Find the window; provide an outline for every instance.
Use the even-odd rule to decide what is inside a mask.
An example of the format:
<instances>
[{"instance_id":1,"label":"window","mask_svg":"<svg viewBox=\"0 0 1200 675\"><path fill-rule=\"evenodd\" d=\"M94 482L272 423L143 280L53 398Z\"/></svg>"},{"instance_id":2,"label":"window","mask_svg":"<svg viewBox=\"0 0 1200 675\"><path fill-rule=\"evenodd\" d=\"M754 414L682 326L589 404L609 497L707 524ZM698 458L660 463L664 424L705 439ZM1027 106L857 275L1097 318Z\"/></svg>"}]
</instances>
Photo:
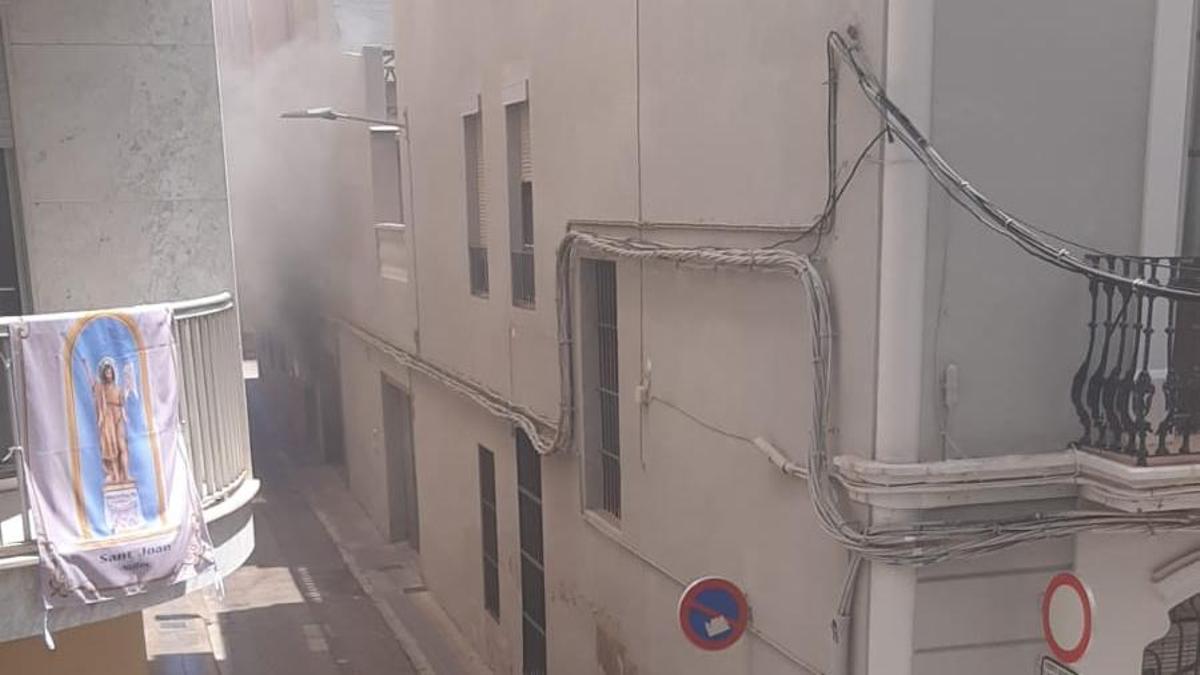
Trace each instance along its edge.
<instances>
[{"instance_id":1,"label":"window","mask_svg":"<svg viewBox=\"0 0 1200 675\"><path fill-rule=\"evenodd\" d=\"M10 185L8 167L15 167L15 161L11 161L12 151L1 145L4 149L0 150L0 316L22 314L22 293L23 249L14 206L10 198Z\"/></svg>"},{"instance_id":2,"label":"window","mask_svg":"<svg viewBox=\"0 0 1200 675\"><path fill-rule=\"evenodd\" d=\"M618 346L616 280L616 266L613 261L584 259L581 266L582 323L583 381L585 391L584 430L586 484L585 493L589 508L599 509L616 518L621 517L621 487Z\"/></svg>"},{"instance_id":3,"label":"window","mask_svg":"<svg viewBox=\"0 0 1200 675\"><path fill-rule=\"evenodd\" d=\"M541 488L541 459L524 431L516 430L516 443L518 474L518 501L522 610L522 631L523 675L546 675L546 644L545 573L543 553L543 532Z\"/></svg>"},{"instance_id":4,"label":"window","mask_svg":"<svg viewBox=\"0 0 1200 675\"><path fill-rule=\"evenodd\" d=\"M484 187L484 162L482 136L481 112L474 112L463 117L464 133L467 223L468 227L468 257L470 290L473 295L487 297L489 290L488 267L486 241L486 193Z\"/></svg>"},{"instance_id":5,"label":"window","mask_svg":"<svg viewBox=\"0 0 1200 675\"><path fill-rule=\"evenodd\" d=\"M407 227L403 224L387 223L379 223L374 226L376 240L377 266L380 278L406 283L410 280L408 270L410 255Z\"/></svg>"},{"instance_id":6,"label":"window","mask_svg":"<svg viewBox=\"0 0 1200 675\"><path fill-rule=\"evenodd\" d=\"M480 500L481 504L482 555L483 569L484 607L494 618L499 619L500 607L499 590L497 521L495 471L493 452L480 445L478 451Z\"/></svg>"},{"instance_id":7,"label":"window","mask_svg":"<svg viewBox=\"0 0 1200 675\"><path fill-rule=\"evenodd\" d=\"M533 203L533 184L529 108L527 99L506 106L508 170L508 185L512 266L512 289L514 306L533 307L535 302Z\"/></svg>"},{"instance_id":8,"label":"window","mask_svg":"<svg viewBox=\"0 0 1200 675\"><path fill-rule=\"evenodd\" d=\"M1165 635L1144 647L1141 675L1200 675L1200 594L1189 598L1170 609L1168 615L1170 623Z\"/></svg>"},{"instance_id":9,"label":"window","mask_svg":"<svg viewBox=\"0 0 1200 675\"><path fill-rule=\"evenodd\" d=\"M370 128L370 149L372 196L372 213L374 223L404 223L400 144L396 127L377 125Z\"/></svg>"},{"instance_id":10,"label":"window","mask_svg":"<svg viewBox=\"0 0 1200 675\"><path fill-rule=\"evenodd\" d=\"M21 314L22 310L22 289L25 271L24 245L19 219L18 195L16 188L16 159L14 149L14 136L10 106L8 85L3 54L0 52L0 316Z\"/></svg>"},{"instance_id":11,"label":"window","mask_svg":"<svg viewBox=\"0 0 1200 675\"><path fill-rule=\"evenodd\" d=\"M16 162L8 86L3 54L0 50L0 316L19 315L26 308L24 290L28 290L24 240L22 236L16 179ZM16 444L16 430L12 428L8 411L13 402L8 400L10 385L3 370L0 370L0 448L7 448ZM11 455L7 462L0 463L0 478L11 478L17 474L16 457ZM12 354L1 353L5 348L12 349L4 340L0 340L0 356L11 358Z\"/></svg>"}]
</instances>

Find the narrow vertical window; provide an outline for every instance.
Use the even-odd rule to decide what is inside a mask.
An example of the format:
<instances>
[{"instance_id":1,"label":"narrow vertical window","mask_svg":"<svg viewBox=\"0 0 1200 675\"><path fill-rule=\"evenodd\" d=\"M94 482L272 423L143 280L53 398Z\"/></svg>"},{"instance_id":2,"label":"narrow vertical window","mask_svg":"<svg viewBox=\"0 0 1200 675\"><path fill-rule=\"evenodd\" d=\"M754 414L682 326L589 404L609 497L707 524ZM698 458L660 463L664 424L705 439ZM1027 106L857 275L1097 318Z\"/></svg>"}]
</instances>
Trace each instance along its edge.
<instances>
[{"instance_id":1,"label":"narrow vertical window","mask_svg":"<svg viewBox=\"0 0 1200 675\"><path fill-rule=\"evenodd\" d=\"M543 530L541 484L541 459L524 431L516 430L516 445L518 472L518 501L522 610L522 675L545 675L547 667L546 644L545 572L543 552Z\"/></svg>"},{"instance_id":2,"label":"narrow vertical window","mask_svg":"<svg viewBox=\"0 0 1200 675\"><path fill-rule=\"evenodd\" d=\"M486 192L484 184L484 163L481 116L479 112L463 115L464 135L464 149L468 246L468 257L470 288L472 294L483 297L488 295L489 288L486 240Z\"/></svg>"},{"instance_id":3,"label":"narrow vertical window","mask_svg":"<svg viewBox=\"0 0 1200 675\"><path fill-rule=\"evenodd\" d=\"M529 104L526 100L506 106L506 117L508 161L508 185L512 266L512 288L514 305L533 308L535 301L533 200L533 171L531 147Z\"/></svg>"},{"instance_id":4,"label":"narrow vertical window","mask_svg":"<svg viewBox=\"0 0 1200 675\"><path fill-rule=\"evenodd\" d=\"M499 619L500 611L496 491L494 461L494 453L480 445L478 451L480 500L481 504L482 555L483 573L484 607L494 618Z\"/></svg>"},{"instance_id":5,"label":"narrow vertical window","mask_svg":"<svg viewBox=\"0 0 1200 675\"><path fill-rule=\"evenodd\" d=\"M585 388L584 433L587 502L590 508L601 510L616 518L621 517L621 487L618 346L616 279L616 264L611 260L583 260L581 285L583 320L582 330L583 368L583 383Z\"/></svg>"}]
</instances>

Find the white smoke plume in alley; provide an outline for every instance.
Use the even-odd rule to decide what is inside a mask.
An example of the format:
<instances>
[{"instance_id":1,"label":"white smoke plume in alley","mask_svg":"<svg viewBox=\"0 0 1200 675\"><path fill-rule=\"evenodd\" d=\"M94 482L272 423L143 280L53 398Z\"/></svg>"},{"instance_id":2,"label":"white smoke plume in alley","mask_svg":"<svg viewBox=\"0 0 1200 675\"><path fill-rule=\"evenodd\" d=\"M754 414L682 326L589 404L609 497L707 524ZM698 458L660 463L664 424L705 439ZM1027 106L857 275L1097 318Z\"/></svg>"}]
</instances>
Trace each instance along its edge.
<instances>
[{"instance_id":1,"label":"white smoke plume in alley","mask_svg":"<svg viewBox=\"0 0 1200 675\"><path fill-rule=\"evenodd\" d=\"M363 69L360 58L341 52L336 36L318 38L316 30L287 32L303 36L287 39L287 33L264 36L262 27L218 27L223 113L231 209L243 330L247 333L277 330L297 335L316 334L316 326L301 323L338 301L329 294L336 285L325 281L345 272L347 263L339 233L369 217L368 140L364 126L320 120L279 118L282 111L327 106L354 112L363 106Z\"/></svg>"}]
</instances>

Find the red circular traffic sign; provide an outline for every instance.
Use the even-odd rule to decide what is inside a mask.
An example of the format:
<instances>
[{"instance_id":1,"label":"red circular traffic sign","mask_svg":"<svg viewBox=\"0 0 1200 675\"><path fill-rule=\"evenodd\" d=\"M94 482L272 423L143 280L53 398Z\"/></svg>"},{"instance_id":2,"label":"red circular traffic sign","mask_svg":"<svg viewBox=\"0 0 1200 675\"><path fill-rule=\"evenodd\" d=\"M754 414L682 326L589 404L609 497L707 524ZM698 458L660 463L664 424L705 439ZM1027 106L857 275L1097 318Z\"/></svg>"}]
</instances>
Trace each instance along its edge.
<instances>
[{"instance_id":1,"label":"red circular traffic sign","mask_svg":"<svg viewBox=\"0 0 1200 675\"><path fill-rule=\"evenodd\" d=\"M1088 648L1092 637L1094 601L1091 592L1080 578L1069 572L1063 572L1054 576L1047 586L1043 596L1041 609L1043 637L1055 657L1065 663L1070 664L1080 660Z\"/></svg>"},{"instance_id":2,"label":"red circular traffic sign","mask_svg":"<svg viewBox=\"0 0 1200 675\"><path fill-rule=\"evenodd\" d=\"M744 633L749 623L749 608L744 593L734 584L726 579L715 577L705 577L692 582L681 595L678 608L679 622L684 635L694 645L703 650L718 651L732 646Z\"/></svg>"}]
</instances>

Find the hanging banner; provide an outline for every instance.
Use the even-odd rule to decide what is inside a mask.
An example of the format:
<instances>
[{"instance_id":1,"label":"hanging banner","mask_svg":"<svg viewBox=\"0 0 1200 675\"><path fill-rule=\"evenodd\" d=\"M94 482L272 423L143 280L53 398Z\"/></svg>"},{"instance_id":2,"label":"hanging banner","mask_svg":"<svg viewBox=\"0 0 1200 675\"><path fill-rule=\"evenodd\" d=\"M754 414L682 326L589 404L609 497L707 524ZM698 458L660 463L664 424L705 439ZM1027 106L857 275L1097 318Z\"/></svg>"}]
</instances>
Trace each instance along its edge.
<instances>
[{"instance_id":1,"label":"hanging banner","mask_svg":"<svg viewBox=\"0 0 1200 675\"><path fill-rule=\"evenodd\" d=\"M161 306L118 311L26 318L14 328L14 351L20 370L18 378L29 498L40 557L42 593L48 608L91 603L144 592L190 579L214 566L214 556L180 432L171 310Z\"/></svg>"}]
</instances>

